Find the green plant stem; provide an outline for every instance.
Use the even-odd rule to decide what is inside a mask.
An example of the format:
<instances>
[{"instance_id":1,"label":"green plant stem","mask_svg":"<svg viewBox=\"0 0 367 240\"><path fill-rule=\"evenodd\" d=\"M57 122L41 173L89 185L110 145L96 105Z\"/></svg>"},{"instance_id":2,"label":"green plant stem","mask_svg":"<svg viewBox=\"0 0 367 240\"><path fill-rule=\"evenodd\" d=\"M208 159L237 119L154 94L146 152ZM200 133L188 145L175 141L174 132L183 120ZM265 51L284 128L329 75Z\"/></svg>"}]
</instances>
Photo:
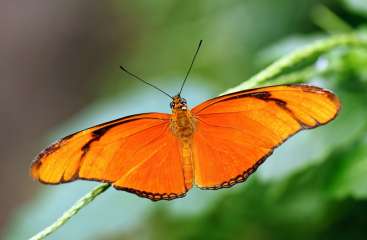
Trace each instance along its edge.
<instances>
[{"instance_id":1,"label":"green plant stem","mask_svg":"<svg viewBox=\"0 0 367 240\"><path fill-rule=\"evenodd\" d=\"M367 38L364 36L352 33L354 34L350 34L336 35L332 37L318 41L305 47L295 51L281 58L257 74L252 77L248 80L237 86L228 90L221 95L226 94L256 87L283 73L288 69L301 63L306 60L317 57L335 48L342 46L367 46Z\"/></svg>"},{"instance_id":2,"label":"green plant stem","mask_svg":"<svg viewBox=\"0 0 367 240\"><path fill-rule=\"evenodd\" d=\"M92 201L99 195L108 189L111 185L106 183L103 183L98 186L92 190L80 199L69 209L59 218L52 224L44 229L42 231L30 238L30 240L38 240L43 239L47 236L55 231L63 225L72 217L82 208L84 207Z\"/></svg>"},{"instance_id":3,"label":"green plant stem","mask_svg":"<svg viewBox=\"0 0 367 240\"><path fill-rule=\"evenodd\" d=\"M319 56L324 53L334 48L341 46L367 45L367 38L363 38L356 34L347 34L345 35L340 35L331 37L327 39L321 40L302 49L296 51L286 56L275 62L268 67L251 78L247 81L234 88L228 90L224 93L230 93L259 86L272 79L281 75L286 70L308 59ZM82 208L95 199L100 194L107 190L111 185L103 183L92 190L78 201L58 219L51 225L47 227L30 239L35 240L42 239L55 231L64 224ZM297 74L289 75L284 79L278 79L279 82L286 82L288 83L293 82L300 78L312 73L309 69L305 69L304 71Z\"/></svg>"},{"instance_id":4,"label":"green plant stem","mask_svg":"<svg viewBox=\"0 0 367 240\"><path fill-rule=\"evenodd\" d=\"M275 85L286 84L298 83L302 83L306 82L318 74L321 74L321 71L317 71L314 66L311 66L304 69L294 72L287 74L282 75L279 77L274 78L268 81L267 84Z\"/></svg>"},{"instance_id":5,"label":"green plant stem","mask_svg":"<svg viewBox=\"0 0 367 240\"><path fill-rule=\"evenodd\" d=\"M350 25L324 5L321 4L316 7L315 7L311 13L311 17L314 23L326 32L330 33L331 34L337 34L351 32L353 31L353 29Z\"/></svg>"}]
</instances>

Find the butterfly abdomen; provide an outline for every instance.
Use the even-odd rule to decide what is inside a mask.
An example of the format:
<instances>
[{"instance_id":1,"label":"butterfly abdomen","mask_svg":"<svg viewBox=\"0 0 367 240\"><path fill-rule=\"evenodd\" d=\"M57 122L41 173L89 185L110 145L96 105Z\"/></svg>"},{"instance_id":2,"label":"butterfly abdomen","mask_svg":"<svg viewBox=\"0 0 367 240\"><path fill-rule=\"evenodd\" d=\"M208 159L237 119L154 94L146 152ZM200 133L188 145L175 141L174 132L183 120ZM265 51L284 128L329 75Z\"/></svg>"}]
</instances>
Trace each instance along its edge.
<instances>
[{"instance_id":1,"label":"butterfly abdomen","mask_svg":"<svg viewBox=\"0 0 367 240\"><path fill-rule=\"evenodd\" d=\"M183 172L185 185L186 189L188 189L192 188L193 182L193 166L192 159L191 142L182 142L182 156Z\"/></svg>"},{"instance_id":2,"label":"butterfly abdomen","mask_svg":"<svg viewBox=\"0 0 367 240\"><path fill-rule=\"evenodd\" d=\"M181 145L181 155L183 172L185 185L186 189L190 189L193 184L193 177L192 146L191 148L192 142L192 137L195 130L195 124L193 119L189 110L185 110L179 109L181 110L175 110L172 115L171 122L171 130L173 134L177 137Z\"/></svg>"}]
</instances>

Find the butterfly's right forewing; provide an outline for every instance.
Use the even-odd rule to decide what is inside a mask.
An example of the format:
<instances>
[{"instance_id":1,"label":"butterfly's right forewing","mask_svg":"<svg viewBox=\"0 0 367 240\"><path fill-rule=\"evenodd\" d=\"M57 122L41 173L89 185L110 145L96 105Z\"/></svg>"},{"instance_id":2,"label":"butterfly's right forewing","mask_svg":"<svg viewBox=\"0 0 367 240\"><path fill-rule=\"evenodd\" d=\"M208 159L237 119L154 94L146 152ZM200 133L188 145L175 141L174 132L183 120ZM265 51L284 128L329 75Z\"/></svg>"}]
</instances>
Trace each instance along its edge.
<instances>
[{"instance_id":1,"label":"butterfly's right forewing","mask_svg":"<svg viewBox=\"0 0 367 240\"><path fill-rule=\"evenodd\" d=\"M193 149L195 176L195 184L202 188L214 189L231 186L246 179L271 153L279 145L292 135L302 129L313 128L326 123L333 119L339 110L340 104L336 96L327 90L306 85L281 85L249 90L223 96L209 100L195 107L192 111L197 123L195 133L193 137Z\"/></svg>"},{"instance_id":2,"label":"butterfly's right forewing","mask_svg":"<svg viewBox=\"0 0 367 240\"><path fill-rule=\"evenodd\" d=\"M152 200L171 199L183 196L188 189L185 188L180 151L180 146L177 139L169 129L170 115L161 113L147 113L126 117L90 128L71 135L56 142L42 152L32 165L32 177L45 183L54 184L68 182L78 179L94 180L111 183L115 188L127 191Z\"/></svg>"}]
</instances>

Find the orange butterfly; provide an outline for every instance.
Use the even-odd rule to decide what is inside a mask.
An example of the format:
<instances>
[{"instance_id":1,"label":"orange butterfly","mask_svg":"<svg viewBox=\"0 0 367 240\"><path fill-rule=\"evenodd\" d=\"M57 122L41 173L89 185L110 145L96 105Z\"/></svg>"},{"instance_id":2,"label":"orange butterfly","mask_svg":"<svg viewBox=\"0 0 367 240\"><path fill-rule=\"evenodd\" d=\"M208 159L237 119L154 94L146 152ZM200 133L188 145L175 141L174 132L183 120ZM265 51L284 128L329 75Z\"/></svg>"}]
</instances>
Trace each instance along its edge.
<instances>
[{"instance_id":1,"label":"orange butterfly","mask_svg":"<svg viewBox=\"0 0 367 240\"><path fill-rule=\"evenodd\" d=\"M216 189L230 187L247 179L272 152L278 146L291 136L301 130L313 128L327 123L335 118L340 108L340 103L337 97L329 91L318 87L297 84L272 86L242 91L210 99L189 110L185 99L180 96L182 85L179 94L173 97L171 104L172 114L160 113L145 113L125 117L89 128L63 138L42 151L32 164L31 173L33 178L48 184L59 184L81 179L111 183L117 189L127 191L155 201L164 199L169 200L184 196L195 185L203 189ZM190 71L200 46L200 42L185 78L184 83ZM121 67L127 73L149 84Z\"/></svg>"}]
</instances>

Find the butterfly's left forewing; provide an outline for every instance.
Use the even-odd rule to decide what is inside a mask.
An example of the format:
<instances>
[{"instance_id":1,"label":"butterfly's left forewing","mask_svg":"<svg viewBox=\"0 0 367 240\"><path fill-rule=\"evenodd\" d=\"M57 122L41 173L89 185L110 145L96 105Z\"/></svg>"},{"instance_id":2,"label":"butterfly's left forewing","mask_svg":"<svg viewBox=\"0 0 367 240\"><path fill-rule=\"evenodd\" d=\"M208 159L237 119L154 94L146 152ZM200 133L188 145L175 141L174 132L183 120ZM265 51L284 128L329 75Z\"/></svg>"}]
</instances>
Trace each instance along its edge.
<instances>
[{"instance_id":1,"label":"butterfly's left forewing","mask_svg":"<svg viewBox=\"0 0 367 240\"><path fill-rule=\"evenodd\" d=\"M53 184L68 182L78 179L94 180L111 183L117 189L128 191L152 200L171 199L183 196L187 190L185 187L180 156L180 145L169 129L169 123L170 115L158 113L146 113L127 117L93 127L68 136L55 143L43 151L32 164L32 176L44 183Z\"/></svg>"},{"instance_id":2,"label":"butterfly's left forewing","mask_svg":"<svg viewBox=\"0 0 367 240\"><path fill-rule=\"evenodd\" d=\"M195 107L192 111L193 115L196 120L196 130L193 137L193 147L195 182L200 188L214 189L231 186L246 179L272 152L274 148L301 129L312 128L328 122L334 118L339 110L340 104L335 95L323 89L306 85L281 85L238 92L209 100Z\"/></svg>"}]
</instances>

